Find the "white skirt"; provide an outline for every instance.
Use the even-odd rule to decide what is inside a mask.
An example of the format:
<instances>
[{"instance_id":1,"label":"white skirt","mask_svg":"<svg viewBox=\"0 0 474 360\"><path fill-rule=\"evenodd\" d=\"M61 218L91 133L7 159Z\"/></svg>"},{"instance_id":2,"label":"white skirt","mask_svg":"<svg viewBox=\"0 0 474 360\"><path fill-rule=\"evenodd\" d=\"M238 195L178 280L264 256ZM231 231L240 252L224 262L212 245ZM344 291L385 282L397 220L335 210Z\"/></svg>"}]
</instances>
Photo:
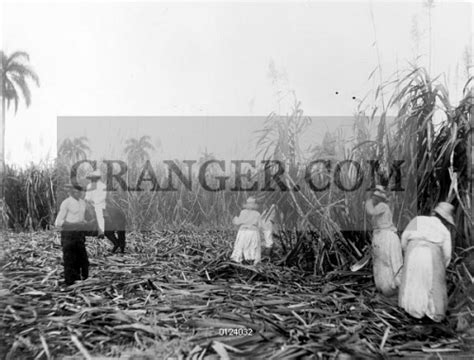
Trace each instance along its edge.
<instances>
[{"instance_id":1,"label":"white skirt","mask_svg":"<svg viewBox=\"0 0 474 360\"><path fill-rule=\"evenodd\" d=\"M259 230L242 229L238 231L235 243L233 252L231 256L231 260L239 263L243 260L254 260L257 264L261 259L261 242Z\"/></svg>"},{"instance_id":2,"label":"white skirt","mask_svg":"<svg viewBox=\"0 0 474 360\"><path fill-rule=\"evenodd\" d=\"M441 247L420 239L409 241L405 256L405 261L399 295L399 305L412 316L416 318L420 318L426 316L437 322L443 320L446 312L448 299L447 294L445 268Z\"/></svg>"},{"instance_id":3,"label":"white skirt","mask_svg":"<svg viewBox=\"0 0 474 360\"><path fill-rule=\"evenodd\" d=\"M373 265L374 281L377 289L385 295L390 296L395 294L400 283L402 273L403 259L400 239L394 231L386 229L381 230L375 230L373 234L372 246L373 258Z\"/></svg>"}]
</instances>

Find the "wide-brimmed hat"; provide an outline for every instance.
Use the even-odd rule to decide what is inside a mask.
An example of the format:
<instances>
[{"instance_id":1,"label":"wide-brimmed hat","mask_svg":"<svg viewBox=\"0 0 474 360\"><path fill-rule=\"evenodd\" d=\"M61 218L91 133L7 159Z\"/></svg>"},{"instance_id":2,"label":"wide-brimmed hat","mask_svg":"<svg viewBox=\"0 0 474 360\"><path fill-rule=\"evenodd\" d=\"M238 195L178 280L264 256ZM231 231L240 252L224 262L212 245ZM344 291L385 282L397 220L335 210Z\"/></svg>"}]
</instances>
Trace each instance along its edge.
<instances>
[{"instance_id":1,"label":"wide-brimmed hat","mask_svg":"<svg viewBox=\"0 0 474 360\"><path fill-rule=\"evenodd\" d=\"M87 179L97 179L102 177L102 175L100 171L101 170L96 170L91 172L87 175Z\"/></svg>"},{"instance_id":2,"label":"wide-brimmed hat","mask_svg":"<svg viewBox=\"0 0 474 360\"><path fill-rule=\"evenodd\" d=\"M248 209L250 209L254 210L258 208L258 205L255 198L253 197L249 197L246 202L246 203L243 204L243 208Z\"/></svg>"},{"instance_id":3,"label":"wide-brimmed hat","mask_svg":"<svg viewBox=\"0 0 474 360\"><path fill-rule=\"evenodd\" d=\"M377 185L372 195L373 196L375 196L383 200L387 201L388 199L386 192L383 186L379 185Z\"/></svg>"},{"instance_id":4,"label":"wide-brimmed hat","mask_svg":"<svg viewBox=\"0 0 474 360\"><path fill-rule=\"evenodd\" d=\"M448 222L454 226L455 224L453 216L454 209L453 205L447 202L441 202L437 204L437 205L433 211L433 212L437 214Z\"/></svg>"}]
</instances>

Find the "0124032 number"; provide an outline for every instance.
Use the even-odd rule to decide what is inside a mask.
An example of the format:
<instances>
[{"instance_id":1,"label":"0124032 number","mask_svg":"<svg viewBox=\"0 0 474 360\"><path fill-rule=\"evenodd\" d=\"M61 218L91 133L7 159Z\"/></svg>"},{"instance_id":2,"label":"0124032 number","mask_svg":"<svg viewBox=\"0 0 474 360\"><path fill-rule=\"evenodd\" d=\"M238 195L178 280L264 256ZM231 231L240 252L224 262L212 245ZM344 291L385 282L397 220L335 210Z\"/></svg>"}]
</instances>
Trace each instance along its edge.
<instances>
[{"instance_id":1,"label":"0124032 number","mask_svg":"<svg viewBox=\"0 0 474 360\"><path fill-rule=\"evenodd\" d=\"M253 329L249 328L219 328L219 335L222 336L252 336L254 331Z\"/></svg>"}]
</instances>

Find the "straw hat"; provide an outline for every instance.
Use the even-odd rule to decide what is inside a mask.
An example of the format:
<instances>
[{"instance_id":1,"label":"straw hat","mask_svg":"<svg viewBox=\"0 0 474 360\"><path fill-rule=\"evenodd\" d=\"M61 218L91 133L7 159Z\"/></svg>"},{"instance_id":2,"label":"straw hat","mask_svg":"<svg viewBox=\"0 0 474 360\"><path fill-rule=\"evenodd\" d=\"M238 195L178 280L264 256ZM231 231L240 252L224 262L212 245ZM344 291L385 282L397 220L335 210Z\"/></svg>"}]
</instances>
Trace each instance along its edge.
<instances>
[{"instance_id":1,"label":"straw hat","mask_svg":"<svg viewBox=\"0 0 474 360\"><path fill-rule=\"evenodd\" d=\"M386 192L383 186L379 185L377 185L372 195L373 196L377 197L385 201L389 200L388 199Z\"/></svg>"},{"instance_id":2,"label":"straw hat","mask_svg":"<svg viewBox=\"0 0 474 360\"><path fill-rule=\"evenodd\" d=\"M243 204L243 208L251 210L254 210L258 208L258 204L256 203L256 199L253 197L249 197L246 202L246 203Z\"/></svg>"},{"instance_id":3,"label":"straw hat","mask_svg":"<svg viewBox=\"0 0 474 360\"><path fill-rule=\"evenodd\" d=\"M87 175L87 179L96 179L101 178L102 174L101 174L100 170L96 170L91 172Z\"/></svg>"},{"instance_id":4,"label":"straw hat","mask_svg":"<svg viewBox=\"0 0 474 360\"><path fill-rule=\"evenodd\" d=\"M432 212L437 214L444 219L449 223L454 226L455 226L454 217L453 219L454 206L451 204L447 202L441 202L440 201Z\"/></svg>"}]
</instances>

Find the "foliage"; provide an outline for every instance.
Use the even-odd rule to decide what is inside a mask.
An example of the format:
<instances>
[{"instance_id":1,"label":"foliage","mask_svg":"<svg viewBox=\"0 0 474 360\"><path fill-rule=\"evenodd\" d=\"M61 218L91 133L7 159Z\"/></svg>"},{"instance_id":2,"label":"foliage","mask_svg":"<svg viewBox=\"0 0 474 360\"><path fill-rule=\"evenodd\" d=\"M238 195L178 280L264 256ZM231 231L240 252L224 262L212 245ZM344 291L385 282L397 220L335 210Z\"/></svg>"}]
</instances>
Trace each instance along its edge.
<instances>
[{"instance_id":1,"label":"foliage","mask_svg":"<svg viewBox=\"0 0 474 360\"><path fill-rule=\"evenodd\" d=\"M149 151L154 150L155 149L151 142L150 136L146 135L138 139L132 138L126 140L126 146L124 152L127 156L129 164L136 163L136 162L141 163L150 158Z\"/></svg>"},{"instance_id":2,"label":"foliage","mask_svg":"<svg viewBox=\"0 0 474 360\"><path fill-rule=\"evenodd\" d=\"M27 107L29 107L31 103L31 92L27 81L31 81L39 87L39 77L29 65L29 57L28 53L21 51L14 52L9 56L1 50L0 52L1 69L0 73L2 81L2 98L4 98L8 107L13 103L16 112L18 108L19 100L23 98Z\"/></svg>"},{"instance_id":3,"label":"foliage","mask_svg":"<svg viewBox=\"0 0 474 360\"><path fill-rule=\"evenodd\" d=\"M468 166L471 149L468 144L471 128L472 98L468 82L463 100L456 106L450 104L447 92L437 79L432 80L424 69L413 69L405 74L400 81L384 84L377 94L393 86L392 95L387 101L386 110L369 114L360 111L354 118L354 136L347 140L339 133L326 133L323 142L306 151L301 150L300 140L310 122L296 101L293 111L286 116L269 115L262 130L258 134L259 156L267 160L279 160L288 170L281 176L283 189L273 183L274 191L233 191L229 188L236 182L235 175L227 175L225 191L205 191L199 182L197 171L188 174L187 166L176 160L177 168L185 179L191 179L192 187L188 188L162 164L153 164L157 181L162 190L169 187L170 175L173 180L175 191L151 191L151 181L145 181L140 185L144 191L115 191L112 197L127 214L129 230L147 230L167 228L171 226L231 227L231 219L241 210L241 205L250 194L257 196L263 211L275 203L278 209L279 232L277 246L282 249L283 262L321 274L335 268L347 267L362 257L370 240L367 232L370 228L362 206L372 182L372 169L366 165L368 161L378 161L380 166L375 175L376 182L393 188L393 180L390 176L390 164L401 159L404 191L390 191L390 201L394 211L394 223L401 233L409 220L418 214L428 214L437 202L447 200L455 204L458 229L456 245L466 249L472 246L471 190L472 182ZM9 168L7 200L11 227L36 229L53 222L55 211L65 195L62 189L65 171L58 161L54 169L48 166L30 167L24 170ZM359 170L351 164L341 171L341 183L347 187L361 179L361 185L353 191L343 191L335 186L316 192L306 186L296 187L306 181L309 174L315 184L334 183L334 173L316 166L308 174L303 165L318 158L334 161L351 160L363 165ZM149 136L131 140L127 144L126 151L128 155L144 161L152 147ZM76 158L83 157L87 150L86 139L71 140L66 152ZM275 171L277 165L273 164L269 168L259 167L250 174L249 181L262 180L266 171ZM209 181L225 175L215 163L204 177ZM134 187L140 172L139 161L134 161L135 176L128 185ZM197 162L201 165L216 158L206 151ZM440 113L444 121L437 120Z\"/></svg>"},{"instance_id":4,"label":"foliage","mask_svg":"<svg viewBox=\"0 0 474 360\"><path fill-rule=\"evenodd\" d=\"M374 294L374 286L370 270L353 273L335 271L323 276L316 276L290 268L265 263L255 268L227 262L235 235L230 231L209 231L179 228L173 230L145 233L130 233L128 237L128 252L121 256L110 256L106 254L109 243L91 238L87 238L87 247L91 260L90 277L67 288L62 288L61 245L57 233L43 232L34 235L7 233L4 245L5 251L0 306L4 310L0 324L0 350L8 359L59 358L83 358L158 359L179 358L307 359L319 354L321 359L377 359L403 357L423 352L454 353L453 358L464 358L469 352L459 332L468 330L472 317L469 313L471 290L457 306L451 297L447 321L442 323L421 325L396 305L396 300ZM453 292L460 290L458 274L448 272L448 287ZM223 329L243 330L252 331L252 336L223 336Z\"/></svg>"},{"instance_id":5,"label":"foliage","mask_svg":"<svg viewBox=\"0 0 474 360\"><path fill-rule=\"evenodd\" d=\"M431 79L425 69L416 68L409 71L398 81L381 85L376 91L376 99L392 86L393 94L384 110L380 112L376 109L370 115L360 112L354 117L354 139L340 139L337 134L327 133L321 145L315 146L308 161L315 159L332 160L352 160L362 165L360 172L353 166L348 166L341 174L341 182L346 188L360 180L362 185L353 191L340 191L337 187L318 192L302 190L295 192L273 192L265 198L265 203L276 203L284 214L282 224L284 228L282 242L287 251L287 262L294 262L293 257L306 258L301 247L313 252L315 270L335 268L330 259L335 256L337 266L345 265L361 256L369 239L365 230L369 230L363 204L368 190L375 184L381 184L388 187L394 212L394 221L400 233L412 217L421 214L429 214L439 201L450 201L455 205L457 229L456 245L465 248L472 246L471 181L468 171L468 154L472 151L467 142L470 131L472 108L472 95L468 81L463 99L457 107L450 104L447 91L437 79ZM275 160L288 161L304 158L304 154L290 150L302 133L290 130L298 128L293 125L298 118L293 115L273 120L273 113L268 119L274 121L273 129L268 123L259 144L263 154ZM394 180L391 168L395 161L403 161L401 167L403 191L393 191ZM303 174L300 170L285 175L285 182L290 189L303 181ZM311 178L334 183L334 174L316 169ZM353 146L351 151L336 151L343 141ZM371 168L363 165L375 160L379 165L372 177ZM436 120L440 114L445 116L443 121ZM394 108L399 109L395 116L391 116ZM291 232L292 227L303 232ZM297 107L294 114L301 110Z\"/></svg>"},{"instance_id":6,"label":"foliage","mask_svg":"<svg viewBox=\"0 0 474 360\"><path fill-rule=\"evenodd\" d=\"M416 208L420 214L429 214L435 205L441 201L451 201L456 208L455 220L458 227L457 238L457 244L466 247L472 246L472 220L470 211L472 186L468 172L468 154L471 150L467 140L471 128L473 104L472 92L470 88L470 80L466 85L463 98L457 106L453 106L450 102L446 88L436 80L432 80L424 69L417 68L407 74L400 82L398 94L394 94L390 100L390 105L399 104L400 108L397 115L397 128L394 135L394 139L404 139L404 141L394 141L389 150L391 156L405 159L408 173L416 174L416 183L407 185L405 197L401 199L404 203L413 202L412 207ZM442 120L436 120L435 115L441 116Z\"/></svg>"},{"instance_id":7,"label":"foliage","mask_svg":"<svg viewBox=\"0 0 474 360\"><path fill-rule=\"evenodd\" d=\"M68 138L64 139L58 148L58 158L64 161L64 163L70 165L82 160L86 159L91 148L87 145L88 139L84 136L72 139Z\"/></svg>"},{"instance_id":8,"label":"foliage","mask_svg":"<svg viewBox=\"0 0 474 360\"><path fill-rule=\"evenodd\" d=\"M29 107L31 103L31 93L28 82L32 82L39 86L39 77L29 65L29 56L26 52L20 51L15 52L9 56L4 51L0 51L0 96L2 99L2 110L0 122L0 228L8 226L5 222L6 215L5 212L8 211L8 204L4 202L5 190L4 178L6 180L5 154L5 136L6 114L6 109L13 102L16 114L18 109L18 105L21 98L25 101L26 107Z\"/></svg>"},{"instance_id":9,"label":"foliage","mask_svg":"<svg viewBox=\"0 0 474 360\"><path fill-rule=\"evenodd\" d=\"M25 169L17 169L7 166L5 185L7 190L5 194L5 199L7 206L7 214L9 227L19 230L27 229L34 230L47 227L54 222L55 217L57 210L57 201L56 197L57 193L55 170L53 167L44 165L31 165Z\"/></svg>"}]
</instances>

